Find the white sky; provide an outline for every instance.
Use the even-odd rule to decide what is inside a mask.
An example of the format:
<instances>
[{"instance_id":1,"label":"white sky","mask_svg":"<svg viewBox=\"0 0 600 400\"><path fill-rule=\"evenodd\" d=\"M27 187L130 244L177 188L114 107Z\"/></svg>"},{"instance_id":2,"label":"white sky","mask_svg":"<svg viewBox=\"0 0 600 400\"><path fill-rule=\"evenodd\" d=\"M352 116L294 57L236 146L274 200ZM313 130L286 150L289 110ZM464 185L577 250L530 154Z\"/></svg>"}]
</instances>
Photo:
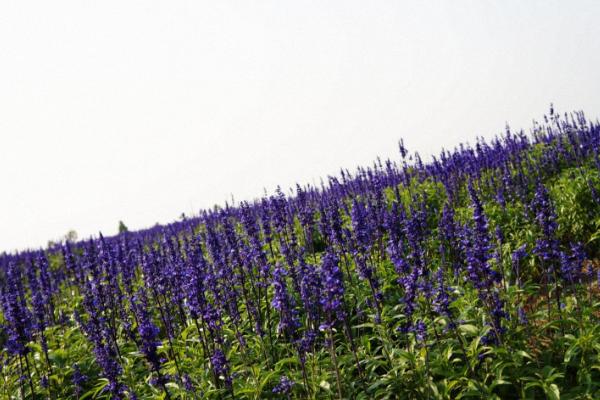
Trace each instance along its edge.
<instances>
[{"instance_id":1,"label":"white sky","mask_svg":"<svg viewBox=\"0 0 600 400\"><path fill-rule=\"evenodd\" d=\"M251 199L281 184L285 189L297 182L304 183L372 162L377 156L397 158L397 141L402 136L409 148L427 155L481 135L488 137L502 131L506 121L516 128L530 128L532 118L540 119L552 101L560 112L583 108L593 118L600 116L600 1L446 1L442 2L370 1L162 1L5 1L0 2L0 251L42 245L74 228L82 238L100 231L113 235L121 218L132 229L173 221L183 212L190 214L232 198Z\"/></svg>"}]
</instances>

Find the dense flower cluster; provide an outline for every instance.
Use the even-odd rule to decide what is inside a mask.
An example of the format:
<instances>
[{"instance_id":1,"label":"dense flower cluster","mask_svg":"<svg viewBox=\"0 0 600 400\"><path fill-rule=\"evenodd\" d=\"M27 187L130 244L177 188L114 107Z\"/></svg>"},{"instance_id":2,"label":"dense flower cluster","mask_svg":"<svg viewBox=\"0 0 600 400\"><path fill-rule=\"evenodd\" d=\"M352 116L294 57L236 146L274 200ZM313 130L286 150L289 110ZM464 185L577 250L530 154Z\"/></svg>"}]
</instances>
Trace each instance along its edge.
<instances>
[{"instance_id":1,"label":"dense flower cluster","mask_svg":"<svg viewBox=\"0 0 600 400\"><path fill-rule=\"evenodd\" d=\"M51 386L52 354L45 332L58 327L82 331L96 360L94 367L75 364L69 372L76 398L96 384L90 374L99 374L107 383L103 390L114 398L135 398L136 394L125 371L124 353L138 354L154 387L168 397L173 386L192 392L202 379L222 395L233 392L238 374L232 356L251 365L258 359L270 366L287 357L300 357L298 378L283 376L268 388L271 395L306 395L308 376L316 368L307 361L322 349L329 353L334 371L342 348L352 353L357 379L363 376L361 356L379 350L378 361L389 359L388 348L357 339L363 330L372 330L401 348L423 347L444 335L461 338L461 317L453 305L472 289L472 308L479 311L477 322L487 332L481 339L485 345L500 346L512 323L526 325L532 317L520 297L508 298L509 288L519 293L529 279L541 283L545 292L558 296L552 307L562 308L564 293L575 293L575 285L590 284L595 277L588 253L594 249L562 230L546 179L563 170L588 164L600 169L600 125L586 122L581 115L560 120L553 112L547 126L536 125L532 140L522 133L507 132L488 143L479 139L474 147L462 145L425 163L418 154L411 155L400 140L401 163L379 161L352 174L345 170L319 187L299 186L288 196L282 190L254 202L202 211L198 216L136 232L55 245L47 249L0 256L0 298L1 306L0 343L26 380L38 379ZM39 342L46 365L41 372L28 371L31 343ZM509 212L521 219L533 241L526 243L516 227L505 221ZM599 181L586 177L587 195L598 211ZM186 345L197 346L192 361L183 359ZM196 376L190 365L208 371ZM517 212L508 208L516 203L524 207ZM336 371L338 387L344 378ZM260 353L250 347L260 342Z\"/></svg>"}]
</instances>

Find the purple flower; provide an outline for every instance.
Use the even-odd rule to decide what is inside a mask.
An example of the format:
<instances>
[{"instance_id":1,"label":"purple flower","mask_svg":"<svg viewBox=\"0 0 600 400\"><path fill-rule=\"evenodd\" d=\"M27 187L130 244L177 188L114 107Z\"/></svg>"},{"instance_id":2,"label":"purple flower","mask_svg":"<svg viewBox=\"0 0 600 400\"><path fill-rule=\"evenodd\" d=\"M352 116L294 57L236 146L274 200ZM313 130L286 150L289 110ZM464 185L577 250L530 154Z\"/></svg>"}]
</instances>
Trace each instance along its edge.
<instances>
[{"instance_id":1,"label":"purple flower","mask_svg":"<svg viewBox=\"0 0 600 400\"><path fill-rule=\"evenodd\" d=\"M0 293L2 304L3 315L6 322L6 329L8 336L6 344L7 349L10 354L22 356L28 353L28 347L25 345L32 339L31 334L33 323L31 313L27 307L25 293L22 280L21 272L18 266L13 263L9 263L6 269L6 285L0 285Z\"/></svg>"},{"instance_id":2,"label":"purple flower","mask_svg":"<svg viewBox=\"0 0 600 400\"><path fill-rule=\"evenodd\" d=\"M528 319L525 311L522 307L518 307L518 311L517 309L519 323L523 325L527 325L528 323Z\"/></svg>"},{"instance_id":3,"label":"purple flower","mask_svg":"<svg viewBox=\"0 0 600 400\"><path fill-rule=\"evenodd\" d=\"M418 320L412 329L412 330L415 334L416 339L420 342L424 342L427 338L427 327L423 320Z\"/></svg>"},{"instance_id":4,"label":"purple flower","mask_svg":"<svg viewBox=\"0 0 600 400\"><path fill-rule=\"evenodd\" d=\"M139 289L132 299L132 309L136 317L137 323L138 324L137 328L140 339L140 350L144 355L146 359L151 366L153 371L160 376L160 366L161 362L157 352L157 349L161 342L158 338L160 330L152 321L148 308L147 298L143 289Z\"/></svg>"},{"instance_id":5,"label":"purple flower","mask_svg":"<svg viewBox=\"0 0 600 400\"><path fill-rule=\"evenodd\" d=\"M556 217L547 191L543 184L538 182L534 198L531 205L532 210L536 213L535 217L542 234L536 243L535 252L545 264L548 275L554 274L554 262L559 256L558 243L555 234L557 228Z\"/></svg>"},{"instance_id":6,"label":"purple flower","mask_svg":"<svg viewBox=\"0 0 600 400\"><path fill-rule=\"evenodd\" d=\"M71 377L71 381L73 384L76 397L82 396L81 395L84 389L84 386L88 379L84 374L82 374L77 364L75 364L71 367L73 371Z\"/></svg>"},{"instance_id":7,"label":"purple flower","mask_svg":"<svg viewBox=\"0 0 600 400\"><path fill-rule=\"evenodd\" d=\"M339 267L339 259L332 252L327 252L323 258L321 269L321 278L323 286L323 295L321 301L322 308L327 317L327 323L322 324L322 329L330 329L336 322L345 320L346 316L344 301L344 291L343 275Z\"/></svg>"},{"instance_id":8,"label":"purple flower","mask_svg":"<svg viewBox=\"0 0 600 400\"><path fill-rule=\"evenodd\" d=\"M293 297L289 296L287 289L286 282L287 271L278 263L274 271L273 278L274 296L272 302L273 307L280 313L280 319L278 328L288 339L293 340L297 337L297 331L300 326L300 322L298 318L297 311L294 306L294 302Z\"/></svg>"},{"instance_id":9,"label":"purple flower","mask_svg":"<svg viewBox=\"0 0 600 400\"><path fill-rule=\"evenodd\" d=\"M281 376L279 383L273 388L272 392L277 394L288 395L290 394L295 384L295 382L284 375L285 376Z\"/></svg>"},{"instance_id":10,"label":"purple flower","mask_svg":"<svg viewBox=\"0 0 600 400\"><path fill-rule=\"evenodd\" d=\"M189 392L193 392L195 387L195 386L191 378L188 374L184 374L182 378L182 380L185 390Z\"/></svg>"},{"instance_id":11,"label":"purple flower","mask_svg":"<svg viewBox=\"0 0 600 400\"><path fill-rule=\"evenodd\" d=\"M467 273L469 278L473 284L478 290L480 298L487 307L493 329L490 333L490 337L486 339L488 343L497 342L504 330L502 326L502 320L508 316L504 309L504 302L500 299L495 284L501 280L501 275L491 268L490 261L492 259L489 233L487 219L484 212L483 207L472 184L470 182L468 188L472 202L474 227L465 226L464 236L464 244L467 261Z\"/></svg>"},{"instance_id":12,"label":"purple flower","mask_svg":"<svg viewBox=\"0 0 600 400\"><path fill-rule=\"evenodd\" d=\"M224 354L220 349L216 349L211 357L211 362L215 375L224 379L225 387L229 389L232 387L232 378L229 372L230 371L228 362Z\"/></svg>"},{"instance_id":13,"label":"purple flower","mask_svg":"<svg viewBox=\"0 0 600 400\"><path fill-rule=\"evenodd\" d=\"M320 302L323 288L318 269L313 265L307 264L301 257L299 269L301 278L300 287L300 296L305 313L308 318L307 327L307 331L315 330L318 325L321 315L321 304Z\"/></svg>"},{"instance_id":14,"label":"purple flower","mask_svg":"<svg viewBox=\"0 0 600 400\"><path fill-rule=\"evenodd\" d=\"M524 259L527 255L526 245L523 245L513 252L511 256L512 268L513 273L515 277L515 281L518 287L521 287L521 274L520 276L521 268L521 264Z\"/></svg>"}]
</instances>

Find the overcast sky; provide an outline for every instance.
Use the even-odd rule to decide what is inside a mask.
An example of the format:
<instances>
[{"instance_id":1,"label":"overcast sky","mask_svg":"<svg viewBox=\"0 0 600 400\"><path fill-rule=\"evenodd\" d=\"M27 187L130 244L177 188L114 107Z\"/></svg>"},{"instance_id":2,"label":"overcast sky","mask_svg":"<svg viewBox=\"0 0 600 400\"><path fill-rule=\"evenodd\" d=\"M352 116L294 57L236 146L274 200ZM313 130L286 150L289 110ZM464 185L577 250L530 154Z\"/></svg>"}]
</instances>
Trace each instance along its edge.
<instances>
[{"instance_id":1,"label":"overcast sky","mask_svg":"<svg viewBox=\"0 0 600 400\"><path fill-rule=\"evenodd\" d=\"M230 199L252 199L276 187L316 181L339 170L369 164L377 157L397 159L397 140L402 137L409 148L428 155L480 136L490 137L502 131L506 122L517 128L530 129L532 118L540 119L552 101L559 111L583 109L591 117L600 117L600 1L588 1L288 1L71 1L1 1L0 6L0 251L39 246L74 229L81 236L115 233L120 219L132 229L168 222Z\"/></svg>"}]
</instances>

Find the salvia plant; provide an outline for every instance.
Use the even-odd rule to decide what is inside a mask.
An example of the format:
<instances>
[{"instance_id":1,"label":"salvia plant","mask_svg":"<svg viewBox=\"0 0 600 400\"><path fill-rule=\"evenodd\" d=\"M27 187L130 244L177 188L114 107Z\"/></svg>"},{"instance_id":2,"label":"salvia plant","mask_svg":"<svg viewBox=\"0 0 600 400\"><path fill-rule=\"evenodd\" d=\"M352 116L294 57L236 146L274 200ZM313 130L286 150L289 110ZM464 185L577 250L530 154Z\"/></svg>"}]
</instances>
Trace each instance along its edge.
<instances>
[{"instance_id":1,"label":"salvia plant","mask_svg":"<svg viewBox=\"0 0 600 400\"><path fill-rule=\"evenodd\" d=\"M372 165L325 179L319 186L299 185L287 193L280 189L258 200L206 210L168 225L53 245L47 248L0 255L0 398L11 399L378 399L541 398L600 399L600 123L587 121L582 112L560 115L553 110L529 132L507 130L492 140L460 145L427 160L408 150L400 139L398 161L377 159Z\"/></svg>"}]
</instances>

